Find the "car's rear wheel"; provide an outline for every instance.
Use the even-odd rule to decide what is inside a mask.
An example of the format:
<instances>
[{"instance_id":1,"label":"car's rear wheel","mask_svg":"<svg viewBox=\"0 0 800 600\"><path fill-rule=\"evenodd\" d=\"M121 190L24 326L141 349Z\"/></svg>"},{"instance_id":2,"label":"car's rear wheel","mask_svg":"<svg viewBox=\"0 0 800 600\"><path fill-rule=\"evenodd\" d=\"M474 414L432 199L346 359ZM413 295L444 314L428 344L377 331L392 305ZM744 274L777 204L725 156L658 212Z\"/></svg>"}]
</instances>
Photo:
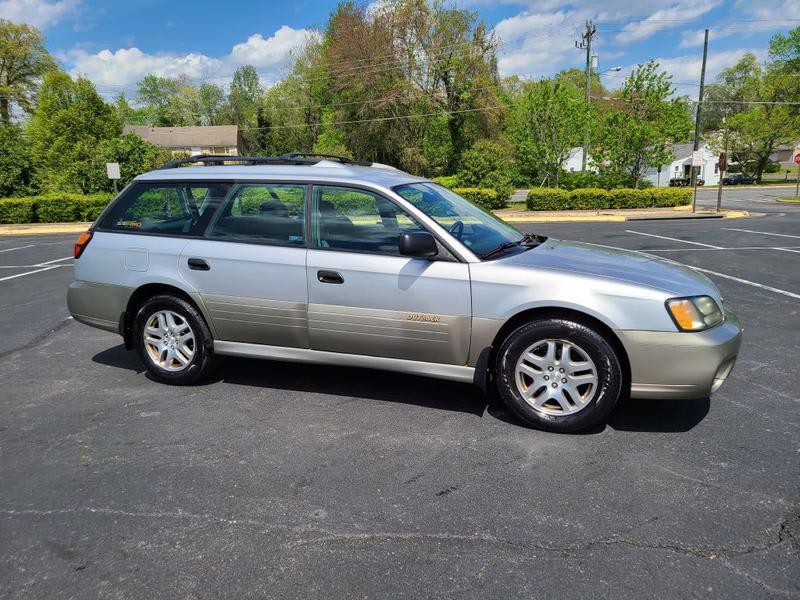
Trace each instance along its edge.
<instances>
[{"instance_id":1,"label":"car's rear wheel","mask_svg":"<svg viewBox=\"0 0 800 600\"><path fill-rule=\"evenodd\" d=\"M623 380L621 364L613 345L600 333L587 325L567 319L552 318L532 321L516 329L507 336L498 349L494 369L499 394L510 411L526 423L534 427L550 431L571 432L593 427L604 421L619 400Z\"/></svg>"},{"instance_id":2,"label":"car's rear wheel","mask_svg":"<svg viewBox=\"0 0 800 600\"><path fill-rule=\"evenodd\" d=\"M184 385L196 383L209 375L213 368L213 340L209 329L202 316L192 304L181 298L169 295L157 295L144 302L137 312L134 320L133 333L136 350L148 371L159 381L177 385Z\"/></svg>"}]
</instances>

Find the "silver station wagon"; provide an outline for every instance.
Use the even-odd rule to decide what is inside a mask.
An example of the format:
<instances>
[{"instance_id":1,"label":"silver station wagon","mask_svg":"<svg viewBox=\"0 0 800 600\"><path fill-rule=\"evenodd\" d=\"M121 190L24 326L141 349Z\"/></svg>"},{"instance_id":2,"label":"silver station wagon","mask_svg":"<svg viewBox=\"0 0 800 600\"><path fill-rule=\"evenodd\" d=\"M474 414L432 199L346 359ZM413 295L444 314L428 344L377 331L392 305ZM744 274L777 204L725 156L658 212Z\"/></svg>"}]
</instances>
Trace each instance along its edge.
<instances>
[{"instance_id":1,"label":"silver station wagon","mask_svg":"<svg viewBox=\"0 0 800 600\"><path fill-rule=\"evenodd\" d=\"M606 418L620 397L689 399L709 396L732 371L742 335L736 316L724 309L719 290L706 277L689 269L639 253L524 234L443 187L390 167L323 155L289 154L278 157L192 157L135 178L75 245L75 279L68 291L68 308L77 321L122 335L126 348L135 349L151 375L167 384L193 384L209 374L217 354L382 369L495 387L508 408L525 423L543 429L566 432L595 426Z\"/></svg>"}]
</instances>

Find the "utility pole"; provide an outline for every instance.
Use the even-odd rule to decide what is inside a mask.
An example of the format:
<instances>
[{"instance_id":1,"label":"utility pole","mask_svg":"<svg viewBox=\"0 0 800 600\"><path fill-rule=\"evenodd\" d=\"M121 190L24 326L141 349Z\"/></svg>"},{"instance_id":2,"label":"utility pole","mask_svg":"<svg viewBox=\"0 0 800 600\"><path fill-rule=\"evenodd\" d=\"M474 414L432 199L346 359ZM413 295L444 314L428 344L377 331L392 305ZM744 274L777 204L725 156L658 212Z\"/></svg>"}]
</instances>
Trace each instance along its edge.
<instances>
[{"instance_id":1,"label":"utility pole","mask_svg":"<svg viewBox=\"0 0 800 600\"><path fill-rule=\"evenodd\" d=\"M582 162L582 171L586 171L590 133L589 128L589 122L590 116L589 111L591 98L590 93L592 65L591 64L591 51L593 38L596 34L596 28L591 20L587 20L585 32L581 36L582 42L575 41L576 48L582 49L586 49L585 76L585 97L587 112L586 121L584 129L583 151Z\"/></svg>"},{"instance_id":2,"label":"utility pole","mask_svg":"<svg viewBox=\"0 0 800 600\"><path fill-rule=\"evenodd\" d=\"M709 30L705 28L704 35L704 44L700 83L698 99L696 110L695 128L694 137L693 150L697 151L699 147L699 142L701 119L702 106L704 91L704 85L707 59ZM694 190L692 205L692 213L696 212L697 192L697 173L699 169L696 170L693 164L692 169L692 183Z\"/></svg>"}]
</instances>

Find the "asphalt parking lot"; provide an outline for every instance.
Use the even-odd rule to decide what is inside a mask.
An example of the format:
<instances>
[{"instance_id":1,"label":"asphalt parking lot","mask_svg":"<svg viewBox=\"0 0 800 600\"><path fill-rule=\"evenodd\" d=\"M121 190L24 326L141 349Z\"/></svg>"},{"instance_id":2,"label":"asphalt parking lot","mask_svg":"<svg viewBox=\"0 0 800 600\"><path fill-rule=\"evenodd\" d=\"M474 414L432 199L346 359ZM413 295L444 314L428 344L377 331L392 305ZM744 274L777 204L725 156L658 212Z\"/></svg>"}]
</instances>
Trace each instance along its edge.
<instances>
[{"instance_id":1,"label":"asphalt parking lot","mask_svg":"<svg viewBox=\"0 0 800 600\"><path fill-rule=\"evenodd\" d=\"M800 388L800 206L775 204L770 192L729 191L725 205L766 213L755 219L525 225L527 231L653 253L697 268L714 280L746 329L743 347L731 379L708 401L630 401L618 407L607 426L581 435L558 435L527 429L470 386L380 372L243 360L226 360L213 382L182 389L152 383L118 337L69 320L63 295L72 275L71 246L76 236L0 237L0 538L0 594L8 598L431 597L532 597L791 598L800 596ZM702 191L701 204L713 203L713 190Z\"/></svg>"}]
</instances>

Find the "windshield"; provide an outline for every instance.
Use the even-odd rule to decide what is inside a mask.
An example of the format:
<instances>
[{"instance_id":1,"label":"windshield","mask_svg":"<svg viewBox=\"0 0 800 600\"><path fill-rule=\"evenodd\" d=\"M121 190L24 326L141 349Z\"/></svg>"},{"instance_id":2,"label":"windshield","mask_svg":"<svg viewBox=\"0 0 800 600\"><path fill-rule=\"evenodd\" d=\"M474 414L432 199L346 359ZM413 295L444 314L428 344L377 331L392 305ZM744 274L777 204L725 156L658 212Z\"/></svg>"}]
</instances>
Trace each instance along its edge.
<instances>
[{"instance_id":1,"label":"windshield","mask_svg":"<svg viewBox=\"0 0 800 600\"><path fill-rule=\"evenodd\" d=\"M449 231L475 254L481 256L499 247L500 245L520 241L523 236L519 231L451 191L437 184L425 182L421 183L407 184L394 187L394 191Z\"/></svg>"}]
</instances>

